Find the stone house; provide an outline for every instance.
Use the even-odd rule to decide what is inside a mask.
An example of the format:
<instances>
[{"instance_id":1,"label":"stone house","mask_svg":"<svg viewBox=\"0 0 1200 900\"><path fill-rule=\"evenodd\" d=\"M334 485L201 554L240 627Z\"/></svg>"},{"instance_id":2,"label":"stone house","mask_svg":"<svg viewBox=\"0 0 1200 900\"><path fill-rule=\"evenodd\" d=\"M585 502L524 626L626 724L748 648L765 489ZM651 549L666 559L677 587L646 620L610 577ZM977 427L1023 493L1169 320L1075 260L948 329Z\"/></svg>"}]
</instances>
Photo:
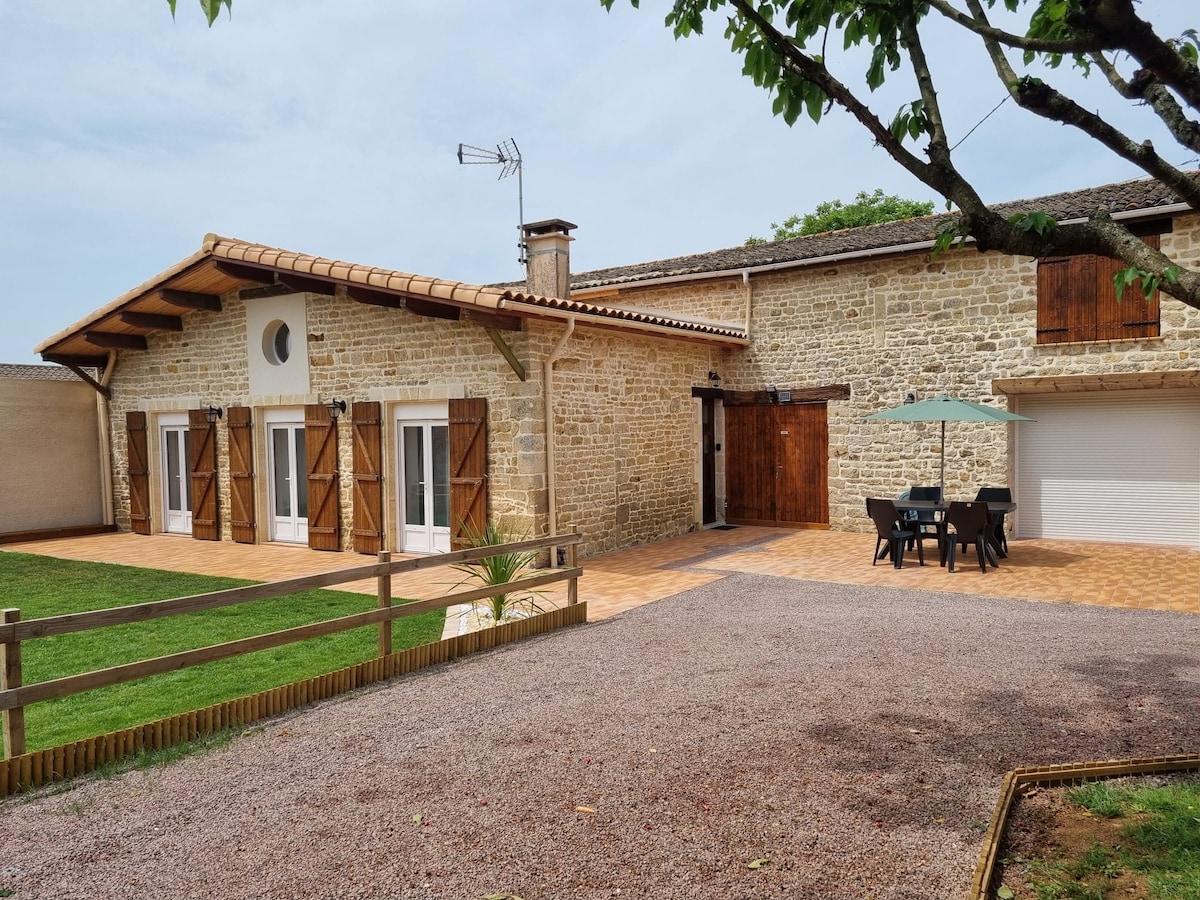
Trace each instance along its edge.
<instances>
[{"instance_id":1,"label":"stone house","mask_svg":"<svg viewBox=\"0 0 1200 900\"><path fill-rule=\"evenodd\" d=\"M903 401L946 393L1013 409L1038 420L1017 426L950 424L946 450L947 496L972 498L978 485L1012 485L1018 501L1016 535L1200 544L1200 313L1168 297L1114 299L1110 259L1035 260L962 249L930 257L938 216L586 273L569 272L570 223L554 220L527 226L528 284L481 287L326 259L210 235L201 250L39 345L44 360L104 371L92 384L109 399L116 520L138 532L176 531L207 539L303 541L318 549L440 551L462 538L460 525L500 519L513 531L540 534L580 528L587 555L725 522L868 531L862 499L934 480L942 458L935 425L870 422L865 415ZM1188 265L1200 265L1200 216L1146 180L1023 202L1065 221L1106 207Z\"/></svg>"}]
</instances>

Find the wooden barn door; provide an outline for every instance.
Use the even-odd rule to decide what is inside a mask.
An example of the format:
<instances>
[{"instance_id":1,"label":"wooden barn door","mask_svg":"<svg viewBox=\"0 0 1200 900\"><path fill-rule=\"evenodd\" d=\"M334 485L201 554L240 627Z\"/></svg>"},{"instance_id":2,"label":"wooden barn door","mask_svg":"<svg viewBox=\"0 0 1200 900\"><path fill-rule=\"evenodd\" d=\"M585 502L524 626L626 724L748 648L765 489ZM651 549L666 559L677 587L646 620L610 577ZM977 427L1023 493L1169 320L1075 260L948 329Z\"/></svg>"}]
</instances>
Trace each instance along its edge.
<instances>
[{"instance_id":1,"label":"wooden barn door","mask_svg":"<svg viewBox=\"0 0 1200 900\"><path fill-rule=\"evenodd\" d=\"M770 434L773 428L773 407L761 406L725 406L726 493L727 499L726 521L734 524L775 525L775 453Z\"/></svg>"},{"instance_id":2,"label":"wooden barn door","mask_svg":"<svg viewBox=\"0 0 1200 900\"><path fill-rule=\"evenodd\" d=\"M328 407L319 405L305 405L305 448L308 491L308 518L307 531L309 548L319 550L340 550L340 513L336 422L330 419Z\"/></svg>"},{"instance_id":3,"label":"wooden barn door","mask_svg":"<svg viewBox=\"0 0 1200 900\"><path fill-rule=\"evenodd\" d=\"M245 543L255 543L257 539L255 509L253 445L251 411L249 407L231 407L226 410L229 440L229 469L231 502L230 507L230 519L233 541Z\"/></svg>"},{"instance_id":4,"label":"wooden barn door","mask_svg":"<svg viewBox=\"0 0 1200 900\"><path fill-rule=\"evenodd\" d=\"M353 538L355 552L375 554L384 548L381 403L376 402L354 402L351 409L353 429Z\"/></svg>"},{"instance_id":5,"label":"wooden barn door","mask_svg":"<svg viewBox=\"0 0 1200 900\"><path fill-rule=\"evenodd\" d=\"M216 423L208 423L205 409L188 410L189 430L189 467L192 490L192 538L203 540L219 540L218 513Z\"/></svg>"},{"instance_id":6,"label":"wooden barn door","mask_svg":"<svg viewBox=\"0 0 1200 900\"><path fill-rule=\"evenodd\" d=\"M146 412L132 411L126 413L127 462L130 502L130 526L133 533L151 534L147 423Z\"/></svg>"},{"instance_id":7,"label":"wooden barn door","mask_svg":"<svg viewBox=\"0 0 1200 900\"><path fill-rule=\"evenodd\" d=\"M774 427L776 472L776 521L778 525L789 526L829 525L828 490L828 446L827 407L824 402L774 406Z\"/></svg>"},{"instance_id":8,"label":"wooden barn door","mask_svg":"<svg viewBox=\"0 0 1200 900\"><path fill-rule=\"evenodd\" d=\"M826 403L815 403L745 406L731 405L725 407L725 424L727 519L731 524L805 527L828 525L828 436Z\"/></svg>"},{"instance_id":9,"label":"wooden barn door","mask_svg":"<svg viewBox=\"0 0 1200 900\"><path fill-rule=\"evenodd\" d=\"M481 533L487 525L488 506L487 477L487 398L450 399L448 408L450 459L450 504L451 550L462 549L470 544L465 538L467 532Z\"/></svg>"}]
</instances>

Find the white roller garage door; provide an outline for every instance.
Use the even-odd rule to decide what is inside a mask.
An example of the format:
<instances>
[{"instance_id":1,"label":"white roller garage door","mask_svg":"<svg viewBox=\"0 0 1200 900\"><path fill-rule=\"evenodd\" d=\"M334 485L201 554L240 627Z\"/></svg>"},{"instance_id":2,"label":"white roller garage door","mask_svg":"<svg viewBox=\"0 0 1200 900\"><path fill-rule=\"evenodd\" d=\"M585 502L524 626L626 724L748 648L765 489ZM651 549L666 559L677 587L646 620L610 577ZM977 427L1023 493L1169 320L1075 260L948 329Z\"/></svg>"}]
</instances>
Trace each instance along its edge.
<instances>
[{"instance_id":1,"label":"white roller garage door","mask_svg":"<svg viewBox=\"0 0 1200 900\"><path fill-rule=\"evenodd\" d=\"M1038 421L1017 426L1016 493L1018 536L1185 545L1200 548L1200 393L1158 391L1115 391L1109 392L1022 396L1017 411Z\"/></svg>"}]
</instances>

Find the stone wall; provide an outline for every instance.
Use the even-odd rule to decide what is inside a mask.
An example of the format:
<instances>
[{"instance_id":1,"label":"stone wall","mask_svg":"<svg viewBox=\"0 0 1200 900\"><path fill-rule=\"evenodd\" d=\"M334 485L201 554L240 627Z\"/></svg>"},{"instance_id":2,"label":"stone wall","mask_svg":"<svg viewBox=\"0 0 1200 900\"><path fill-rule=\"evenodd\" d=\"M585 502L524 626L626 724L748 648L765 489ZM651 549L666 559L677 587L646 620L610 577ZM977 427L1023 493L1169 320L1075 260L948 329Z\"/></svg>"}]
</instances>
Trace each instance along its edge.
<instances>
[{"instance_id":1,"label":"stone wall","mask_svg":"<svg viewBox=\"0 0 1200 900\"><path fill-rule=\"evenodd\" d=\"M1019 399L993 395L992 381L1000 378L1157 372L1200 368L1200 312L1164 295L1161 300L1161 338L1139 340L1037 346L1036 341L1036 260L965 249L945 253L932 261L927 251L770 273L752 277L751 347L718 351L713 362L725 389L760 390L768 383L790 389L849 383L851 399L829 403L829 476L831 528L870 531L863 504L864 496L894 496L914 484L938 483L940 460L940 425L863 421L869 413L900 404L910 390L920 399L946 394L1019 410ZM977 486L1010 482L1010 425L950 423L946 426L946 494L952 498L973 497ZM1173 233L1162 235L1163 250L1187 264L1200 265L1200 216L1177 217ZM638 308L688 308L672 293L660 288L622 291L618 303ZM708 306L714 318L738 322L741 300L722 282L705 296L726 298L727 307Z\"/></svg>"},{"instance_id":2,"label":"stone wall","mask_svg":"<svg viewBox=\"0 0 1200 900\"><path fill-rule=\"evenodd\" d=\"M395 450L391 411L395 403L485 396L489 415L489 513L514 533L545 534L548 522L542 364L567 325L527 321L522 332L500 332L527 370L522 383L479 323L448 321L355 303L343 297L306 295L307 336L295 346L308 348L309 390L293 396L250 397L244 303L232 295L224 297L222 313L189 313L182 333L151 334L148 352L123 352L113 380L112 422L117 520L124 529L130 524L124 421L127 410L150 412L151 508L155 531L162 527L155 414L209 406L254 406L260 540L266 540L266 458L261 415L265 408L327 402L330 398L382 401L384 409L384 512L389 545L396 543ZM585 535L584 555L687 531L697 519L693 385L701 385L717 354L705 345L581 328L572 337L556 370L555 419L559 436L559 530L578 526ZM343 548L352 545L352 425L348 414L339 420L340 498ZM227 427L217 426L221 536L231 540Z\"/></svg>"}]
</instances>

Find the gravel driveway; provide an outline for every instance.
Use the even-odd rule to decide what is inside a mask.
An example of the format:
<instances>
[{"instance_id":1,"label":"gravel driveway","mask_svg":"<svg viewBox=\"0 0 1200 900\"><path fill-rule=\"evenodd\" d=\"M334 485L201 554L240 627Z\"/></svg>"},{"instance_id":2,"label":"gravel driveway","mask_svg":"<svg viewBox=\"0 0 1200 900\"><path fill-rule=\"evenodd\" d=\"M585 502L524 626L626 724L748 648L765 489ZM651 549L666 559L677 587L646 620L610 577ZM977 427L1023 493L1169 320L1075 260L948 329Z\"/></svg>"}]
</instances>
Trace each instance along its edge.
<instances>
[{"instance_id":1,"label":"gravel driveway","mask_svg":"<svg viewBox=\"0 0 1200 900\"><path fill-rule=\"evenodd\" d=\"M491 651L273 721L221 750L61 793L0 803L0 886L18 900L84 898L476 898L512 894L524 898L960 898L966 894L1004 771L1019 765L1192 752L1200 750L1200 616L1059 605L737 575L609 619Z\"/></svg>"}]
</instances>

